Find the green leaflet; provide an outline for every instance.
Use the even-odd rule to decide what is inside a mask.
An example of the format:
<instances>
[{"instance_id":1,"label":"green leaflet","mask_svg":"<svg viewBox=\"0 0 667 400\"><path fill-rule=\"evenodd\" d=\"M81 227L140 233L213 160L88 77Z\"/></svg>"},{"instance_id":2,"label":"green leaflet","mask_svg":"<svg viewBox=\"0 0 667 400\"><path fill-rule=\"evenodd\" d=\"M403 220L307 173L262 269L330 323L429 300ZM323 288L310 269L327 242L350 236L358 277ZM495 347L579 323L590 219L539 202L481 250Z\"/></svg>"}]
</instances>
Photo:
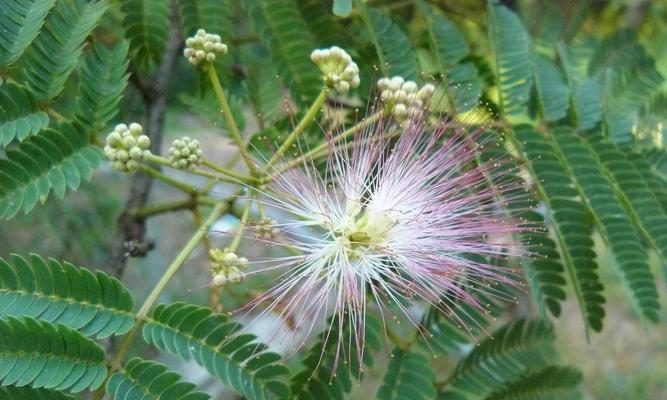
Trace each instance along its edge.
<instances>
[{"instance_id":1,"label":"green leaflet","mask_svg":"<svg viewBox=\"0 0 667 400\"><path fill-rule=\"evenodd\" d=\"M21 318L8 317L0 321L0 380L3 386L10 385L22 386L29 385L33 387L60 390L66 390L76 393L88 389L95 389L103 383L107 373L104 351L97 344L76 331L61 325L54 325L27 317Z\"/></svg>"},{"instance_id":2,"label":"green leaflet","mask_svg":"<svg viewBox=\"0 0 667 400\"><path fill-rule=\"evenodd\" d=\"M396 347L391 354L391 359L387 371L384 376L382 384L378 390L376 397L381 400L403 399L408 400L433 399L436 394L434 383L436 376L430 367L428 358L420 353L402 350Z\"/></svg>"},{"instance_id":3,"label":"green leaflet","mask_svg":"<svg viewBox=\"0 0 667 400\"><path fill-rule=\"evenodd\" d=\"M316 42L318 47L337 46L344 48L348 51L354 49L354 39L346 27L341 23L341 19L332 14L330 9L327 3L320 0L296 0L297 5Z\"/></svg>"},{"instance_id":4,"label":"green leaflet","mask_svg":"<svg viewBox=\"0 0 667 400\"><path fill-rule=\"evenodd\" d=\"M38 102L48 102L61 92L67 79L74 69L83 50L86 38L95 27L107 8L108 4L105 0L89 2L82 0L59 1L49 14L43 27L32 45L22 59L22 77Z\"/></svg>"},{"instance_id":5,"label":"green leaflet","mask_svg":"<svg viewBox=\"0 0 667 400\"><path fill-rule=\"evenodd\" d=\"M554 130L552 137L562 160L567 163L570 173L574 178L578 190L594 217L595 222L603 237L613 253L618 268L619 276L624 285L634 307L638 314L654 322L658 320L659 303L655 281L648 264L648 256L637 231L615 193L611 182L593 153L577 135L569 128L559 128ZM640 183L641 179L637 174L637 178Z\"/></svg>"},{"instance_id":6,"label":"green leaflet","mask_svg":"<svg viewBox=\"0 0 667 400\"><path fill-rule=\"evenodd\" d=\"M478 70L472 62L463 62L464 58L470 54L470 46L454 24L442 14L438 13L434 7L420 0L418 5L421 12L425 17L429 35L429 44L435 56L440 74L447 79L449 86L446 90L446 94L453 104L456 111L464 112L477 107L481 91L481 84L478 74Z\"/></svg>"},{"instance_id":7,"label":"green leaflet","mask_svg":"<svg viewBox=\"0 0 667 400\"><path fill-rule=\"evenodd\" d=\"M380 65L379 66L380 70L387 76L400 76L408 80L416 80L419 76L419 69L416 61L417 57L411 43L403 31L392 21L390 17L378 10L368 7L364 19L373 39L373 43L376 49Z\"/></svg>"},{"instance_id":8,"label":"green leaflet","mask_svg":"<svg viewBox=\"0 0 667 400\"><path fill-rule=\"evenodd\" d=\"M530 160L528 166L543 200L548 207L548 218L552 221L557 243L563 258L563 264L566 268L580 306L587 330L601 331L604 314L603 304L605 300L602 294L603 287L598 275L592 238L592 221L588 210L578 199L579 194L573 187L572 179L558 157L552 145L539 133L526 125L516 128L514 144L525 153L526 159Z\"/></svg>"},{"instance_id":9,"label":"green leaflet","mask_svg":"<svg viewBox=\"0 0 667 400\"><path fill-rule=\"evenodd\" d=\"M580 371L574 368L554 365L550 365L541 369L530 371L516 380L506 385L501 389L488 396L483 400L522 400L526 399L537 400L559 400L563 399L574 400L582 398L581 394L577 388L582 379L582 375Z\"/></svg>"},{"instance_id":10,"label":"green leaflet","mask_svg":"<svg viewBox=\"0 0 667 400\"><path fill-rule=\"evenodd\" d=\"M531 40L516 14L503 5L496 4L494 0L488 0L487 7L489 40L492 46L495 59L495 67L497 83L503 113L509 117L524 114L526 110L526 104L529 99L532 85Z\"/></svg>"},{"instance_id":11,"label":"green leaflet","mask_svg":"<svg viewBox=\"0 0 667 400\"><path fill-rule=\"evenodd\" d=\"M130 56L141 72L147 74L153 71L160 63L167 44L169 33L169 21L170 11L169 2L161 0L124 0L122 4L122 10L125 14L123 25L125 29L125 36L130 44Z\"/></svg>"},{"instance_id":12,"label":"green leaflet","mask_svg":"<svg viewBox=\"0 0 667 400\"><path fill-rule=\"evenodd\" d=\"M289 388L283 381L289 370L283 365L278 363L280 355L265 351L267 346L255 341L255 335L237 333L242 328L238 323L229 321L226 316L214 313L211 309L190 304L180 303L172 303L167 305L160 305L154 311L152 316L143 327L143 336L146 342L155 346L159 349L178 356L186 360L193 359L224 383L250 399L273 399L289 397Z\"/></svg>"},{"instance_id":13,"label":"green leaflet","mask_svg":"<svg viewBox=\"0 0 667 400\"><path fill-rule=\"evenodd\" d=\"M293 0L250 0L242 2L255 28L259 33L264 44L268 50L275 65L284 81L289 88L293 98L298 102L303 103L315 98L321 89L322 85L317 68L310 60L310 54L315 48L312 37L304 20Z\"/></svg>"},{"instance_id":14,"label":"green leaflet","mask_svg":"<svg viewBox=\"0 0 667 400\"><path fill-rule=\"evenodd\" d=\"M3 386L5 387L0 387L0 398L12 400L75 400L75 398L71 396L61 392L49 389L36 389L29 387Z\"/></svg>"},{"instance_id":15,"label":"green leaflet","mask_svg":"<svg viewBox=\"0 0 667 400\"><path fill-rule=\"evenodd\" d=\"M193 36L198 29L203 29L210 33L219 34L222 38L222 42L229 46L229 40L232 36L232 12L229 0L178 0L179 11L184 33L186 37Z\"/></svg>"},{"instance_id":16,"label":"green leaflet","mask_svg":"<svg viewBox=\"0 0 667 400\"><path fill-rule=\"evenodd\" d=\"M593 78L587 75L586 71L588 63L588 59L587 55L582 55L579 48L568 45L562 42L557 42L556 47L559 59L564 72L569 91L572 110L577 128L582 131L589 130L595 127L602 118L602 86Z\"/></svg>"},{"instance_id":17,"label":"green leaflet","mask_svg":"<svg viewBox=\"0 0 667 400\"><path fill-rule=\"evenodd\" d=\"M517 235L525 251L531 256L521 258L521 262L528 285L542 317L547 319L546 310L555 316L559 316L561 311L560 301L565 300L566 294L564 290L566 283L564 276L565 271L556 244L549 236L548 226L544 218L539 212L533 211L536 205L534 198L523 193L525 185L516 185L521 179L518 174L516 163L512 162L504 144L505 139L493 133L485 133L486 137L482 140L484 144L484 151L478 156L481 162L496 162L500 160L504 173L499 175L490 183L496 187L516 186L511 190L504 190L506 197L512 197L508 211L513 218L525 221L525 230Z\"/></svg>"},{"instance_id":18,"label":"green leaflet","mask_svg":"<svg viewBox=\"0 0 667 400\"><path fill-rule=\"evenodd\" d=\"M0 8L0 46L0 70L5 69L19 59L19 58L37 35L49 10L54 6L56 0L6 0Z\"/></svg>"},{"instance_id":19,"label":"green leaflet","mask_svg":"<svg viewBox=\"0 0 667 400\"><path fill-rule=\"evenodd\" d=\"M131 313L133 302L130 294L118 280L100 272L94 274L83 268L78 268L66 262L62 263L52 259L47 261L35 254L31 254L28 260L16 254L11 256L9 262L0 258L0 316L27 316L53 323L60 323L70 328L81 331L85 335L105 338L115 334L119 335L128 332L134 324L134 319Z\"/></svg>"},{"instance_id":20,"label":"green leaflet","mask_svg":"<svg viewBox=\"0 0 667 400\"><path fill-rule=\"evenodd\" d=\"M638 119L641 107L646 104L651 97L663 82L663 78L657 70L654 61L638 42L635 33L628 29L621 29L611 34L600 43L589 64L589 73L597 79L603 85L603 113L608 137L615 143L628 143L633 141L632 130Z\"/></svg>"},{"instance_id":21,"label":"green leaflet","mask_svg":"<svg viewBox=\"0 0 667 400\"><path fill-rule=\"evenodd\" d=\"M456 391L467 398L474 399L483 398L491 394L503 385L513 381L527 372L546 365L557 357L553 342L555 337L552 327L541 321L519 320L502 327L472 350L465 358L460 361L449 381L448 390Z\"/></svg>"},{"instance_id":22,"label":"green leaflet","mask_svg":"<svg viewBox=\"0 0 667 400\"><path fill-rule=\"evenodd\" d=\"M86 129L90 135L99 132L113 119L118 112L119 107L129 76L126 72L129 62L127 58L128 46L124 41L116 44L113 48L109 48L98 42L93 45L91 51L84 58L80 73L78 110L75 117Z\"/></svg>"},{"instance_id":23,"label":"green leaflet","mask_svg":"<svg viewBox=\"0 0 667 400\"><path fill-rule=\"evenodd\" d=\"M0 86L0 145L5 146L12 142L15 138L21 141L28 137L29 135L37 133L49 124L49 117L45 112L40 110L31 92L23 87L10 82Z\"/></svg>"},{"instance_id":24,"label":"green leaflet","mask_svg":"<svg viewBox=\"0 0 667 400\"><path fill-rule=\"evenodd\" d=\"M533 66L535 77L535 85L540 108L543 119L549 122L559 120L567 116L569 101L569 90L562 73L558 68L556 64L544 56L536 54L534 57Z\"/></svg>"},{"instance_id":25,"label":"green leaflet","mask_svg":"<svg viewBox=\"0 0 667 400\"><path fill-rule=\"evenodd\" d=\"M356 337L349 329L349 325L344 327L343 342L339 348L338 330L340 321L336 318L326 325L325 331L320 334L318 342L309 350L306 356L302 359L303 369L291 377L291 390L294 397L299 399L342 398L352 390L353 379L362 380L364 366L372 366L374 361L371 352L379 350L381 342L382 326L378 319L367 315L364 330L364 345L363 358L360 363L357 347Z\"/></svg>"},{"instance_id":26,"label":"green leaflet","mask_svg":"<svg viewBox=\"0 0 667 400\"><path fill-rule=\"evenodd\" d=\"M29 212L39 201L43 203L52 190L58 197L63 197L67 189L74 190L78 188L82 179L90 179L94 170L100 163L102 156L100 149L89 144L88 135L74 124L58 124L41 131L39 135L35 135L25 140L17 147L7 151L5 158L0 159L0 217L9 219L20 211Z\"/></svg>"},{"instance_id":27,"label":"green leaflet","mask_svg":"<svg viewBox=\"0 0 667 400\"><path fill-rule=\"evenodd\" d=\"M352 10L352 0L334 0L333 3L333 7L332 9L334 14L341 17L348 17Z\"/></svg>"},{"instance_id":28,"label":"green leaflet","mask_svg":"<svg viewBox=\"0 0 667 400\"><path fill-rule=\"evenodd\" d=\"M179 400L207 400L212 398L206 393L195 391L196 385L189 382L182 382L179 374L168 370L164 364L142 359L137 357L130 360L126 363L123 371L118 372L111 377L106 387L106 391L115 399L127 399L158 400L162 399Z\"/></svg>"}]
</instances>

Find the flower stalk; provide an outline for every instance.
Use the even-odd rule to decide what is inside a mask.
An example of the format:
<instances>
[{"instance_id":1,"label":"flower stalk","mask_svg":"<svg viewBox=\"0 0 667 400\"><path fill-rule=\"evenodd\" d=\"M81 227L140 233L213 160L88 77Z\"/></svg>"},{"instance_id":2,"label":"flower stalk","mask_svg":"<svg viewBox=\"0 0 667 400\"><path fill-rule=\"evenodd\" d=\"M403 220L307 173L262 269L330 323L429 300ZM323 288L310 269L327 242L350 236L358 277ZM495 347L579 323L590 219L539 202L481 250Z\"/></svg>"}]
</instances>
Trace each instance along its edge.
<instances>
[{"instance_id":1,"label":"flower stalk","mask_svg":"<svg viewBox=\"0 0 667 400\"><path fill-rule=\"evenodd\" d=\"M283 157L285 153L296 141L303 132L310 126L321 110L330 89L326 87L324 87L307 112L303 118L278 149L267 163L266 168L270 167Z\"/></svg>"},{"instance_id":2,"label":"flower stalk","mask_svg":"<svg viewBox=\"0 0 667 400\"><path fill-rule=\"evenodd\" d=\"M205 66L205 69L212 85L223 114L227 123L228 129L232 138L236 144L243 159L251 175L256 175L257 170L251 157L247 150L245 143L237 126L233 117L231 109L227 101L220 81L217 73L212 63L208 62Z\"/></svg>"}]
</instances>

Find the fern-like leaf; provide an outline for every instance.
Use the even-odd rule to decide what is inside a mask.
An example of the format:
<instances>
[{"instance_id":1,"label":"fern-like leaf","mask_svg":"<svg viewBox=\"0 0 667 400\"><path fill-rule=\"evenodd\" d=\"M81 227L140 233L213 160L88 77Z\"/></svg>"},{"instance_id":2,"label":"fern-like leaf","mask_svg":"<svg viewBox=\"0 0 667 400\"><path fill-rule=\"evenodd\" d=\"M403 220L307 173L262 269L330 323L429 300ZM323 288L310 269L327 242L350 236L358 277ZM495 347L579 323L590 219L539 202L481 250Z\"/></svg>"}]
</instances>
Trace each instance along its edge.
<instances>
[{"instance_id":1,"label":"fern-like leaf","mask_svg":"<svg viewBox=\"0 0 667 400\"><path fill-rule=\"evenodd\" d=\"M67 394L58 391L47 389L38 389L27 387L6 386L4 387L0 387L0 398L10 400L75 400L75 398Z\"/></svg>"},{"instance_id":2,"label":"fern-like leaf","mask_svg":"<svg viewBox=\"0 0 667 400\"><path fill-rule=\"evenodd\" d=\"M505 161L497 167L503 169L501 173L497 174L490 183L497 188L503 187L504 197L513 199L510 203L510 216L517 220L525 222L527 228L516 236L530 256L523 259L522 265L527 282L536 303L543 318L547 318L546 312L547 308L555 316L559 316L561 309L560 302L566 299L564 288L566 283L564 276L565 271L557 249L557 244L549 237L547 225L541 213L532 210L538 205L532 196L527 196L523 192L526 185L516 185L521 179L518 168L515 163ZM508 153L504 139L492 133L487 133L488 139L484 139L486 149L478 156L483 163L493 163L499 160L510 160L512 156ZM502 197L499 201L505 201Z\"/></svg>"},{"instance_id":3,"label":"fern-like leaf","mask_svg":"<svg viewBox=\"0 0 667 400\"><path fill-rule=\"evenodd\" d=\"M579 194L573 187L572 179L560 160L554 148L543 135L528 127L522 126L517 128L515 145L522 149L527 159L532 161L528 164L531 174L535 179L537 188L548 208L549 216L553 223L553 227L557 243L580 306L587 330L601 331L604 314L603 304L605 300L602 294L603 287L596 270L598 266L595 260L594 244L592 238L592 221L589 212L579 199Z\"/></svg>"},{"instance_id":4,"label":"fern-like leaf","mask_svg":"<svg viewBox=\"0 0 667 400\"><path fill-rule=\"evenodd\" d=\"M228 43L232 35L232 24L231 17L232 11L229 0L179 0L179 11L184 33L188 36L194 35L198 29L203 29L210 33L218 34L222 37L222 41Z\"/></svg>"},{"instance_id":5,"label":"fern-like leaf","mask_svg":"<svg viewBox=\"0 0 667 400\"><path fill-rule=\"evenodd\" d=\"M48 128L24 141L17 148L7 151L6 158L0 159L0 217L8 219L21 210L28 213L39 201L44 202L52 190L61 199L69 186L71 190L77 189L83 179L89 179L102 158L102 153L97 147L90 145L88 135L74 124L60 124Z\"/></svg>"},{"instance_id":6,"label":"fern-like leaf","mask_svg":"<svg viewBox=\"0 0 667 400\"><path fill-rule=\"evenodd\" d=\"M376 50L380 65L380 69L388 76L398 75L406 79L415 80L419 77L419 69L416 60L416 54L406 34L392 21L390 17L378 10L369 7L365 11L365 21L371 35Z\"/></svg>"},{"instance_id":7,"label":"fern-like leaf","mask_svg":"<svg viewBox=\"0 0 667 400\"><path fill-rule=\"evenodd\" d=\"M107 374L104 351L94 342L76 331L61 325L56 325L26 317L20 318L8 317L0 321L0 380L3 386L9 385L22 386L29 385L35 388L66 390L76 393L89 388L94 390L102 384Z\"/></svg>"},{"instance_id":8,"label":"fern-like leaf","mask_svg":"<svg viewBox=\"0 0 667 400\"><path fill-rule=\"evenodd\" d=\"M450 88L447 93L456 111L465 112L477 106L481 91L481 85L478 75L478 70L472 62L463 62L464 58L470 53L470 48L466 40L453 23L432 6L424 2L418 2L419 9L425 17L429 35L429 42L437 63L439 73L448 79Z\"/></svg>"},{"instance_id":9,"label":"fern-like leaf","mask_svg":"<svg viewBox=\"0 0 667 400\"><path fill-rule=\"evenodd\" d=\"M86 37L90 34L107 8L108 4L105 0L88 2L83 0L76 0L72 1L59 1L49 14L43 27L33 44L25 54L22 62L23 78L39 102L46 102L53 98L61 92L67 79L75 67L82 52Z\"/></svg>"},{"instance_id":10,"label":"fern-like leaf","mask_svg":"<svg viewBox=\"0 0 667 400\"><path fill-rule=\"evenodd\" d=\"M637 313L654 322L658 319L659 306L656 285L648 263L648 256L637 231L616 194L611 182L590 148L569 128L559 128L554 131L552 136L562 160L568 164L570 175L574 177L577 189L592 213L597 226L613 254L619 270L619 275ZM631 165L627 164L628 169L632 169ZM638 182L642 179L637 176Z\"/></svg>"},{"instance_id":11,"label":"fern-like leaf","mask_svg":"<svg viewBox=\"0 0 667 400\"><path fill-rule=\"evenodd\" d=\"M353 379L362 379L364 366L372 366L374 361L370 352L378 349L380 345L381 324L378 319L367 316L364 332L364 343L363 360L359 360L359 356L355 346L342 345L343 349L339 349L337 339L328 332L338 332L339 319L335 319L331 324L327 324L327 330L320 334L319 340L308 352L302 361L304 368L292 377L290 382L292 395L296 398L310 399L329 398L338 399L343 397L353 389ZM347 326L344 331L343 337L355 344L356 338Z\"/></svg>"},{"instance_id":12,"label":"fern-like leaf","mask_svg":"<svg viewBox=\"0 0 667 400\"><path fill-rule=\"evenodd\" d=\"M541 55L535 55L533 65L535 76L536 90L542 116L545 121L557 121L567 116L569 101L569 91L562 73L559 69L557 65L547 58Z\"/></svg>"},{"instance_id":13,"label":"fern-like leaf","mask_svg":"<svg viewBox=\"0 0 667 400\"><path fill-rule=\"evenodd\" d=\"M67 262L61 263L53 259L47 261L34 253L27 259L15 254L11 256L8 262L0 257L0 316L27 316L53 323L60 323L70 328L78 330L87 335L95 335L99 338L105 338L113 334L124 334L132 328L134 321L131 311L133 302L130 294L118 280L101 272L94 274L83 268L78 268Z\"/></svg>"},{"instance_id":14,"label":"fern-like leaf","mask_svg":"<svg viewBox=\"0 0 667 400\"><path fill-rule=\"evenodd\" d=\"M349 32L341 23L341 19L336 17L332 14L328 3L320 0L296 0L298 7L315 39L319 46L331 46L335 45L340 47L347 48L352 47L353 39Z\"/></svg>"},{"instance_id":15,"label":"fern-like leaf","mask_svg":"<svg viewBox=\"0 0 667 400\"><path fill-rule=\"evenodd\" d=\"M278 363L280 356L274 353L266 352L267 346L255 341L255 335L237 333L242 328L238 323L229 321L226 316L214 313L211 309L184 303L174 303L167 305L159 305L143 328L143 336L146 341L160 349L188 360L192 358L216 377L249 399L267 399L284 398L289 396L289 388L283 381L283 377L290 372L284 365Z\"/></svg>"},{"instance_id":16,"label":"fern-like leaf","mask_svg":"<svg viewBox=\"0 0 667 400\"><path fill-rule=\"evenodd\" d=\"M488 12L489 39L494 52L497 83L503 113L510 116L524 113L532 85L531 40L517 15L503 5L496 4L494 0L488 0L487 14Z\"/></svg>"},{"instance_id":17,"label":"fern-like leaf","mask_svg":"<svg viewBox=\"0 0 667 400\"><path fill-rule=\"evenodd\" d=\"M608 175L616 184L616 191L632 220L642 235L643 239L659 254L664 264L667 259L667 216L663 207L656 195L660 196L663 200L667 200L667 184L651 173L645 160L637 154L626 157L626 153L622 151L607 139L600 135L588 135L585 140L596 154L597 158L603 165ZM634 157L634 163L630 161L628 157Z\"/></svg>"},{"instance_id":18,"label":"fern-like leaf","mask_svg":"<svg viewBox=\"0 0 667 400\"><path fill-rule=\"evenodd\" d=\"M128 80L127 68L128 64L127 55L128 47L126 42L117 43L113 48L108 48L99 42L94 44L89 54L85 56L80 73L79 92L79 108L75 118L84 126L88 132L95 133L101 130L114 118L118 111L118 107Z\"/></svg>"},{"instance_id":19,"label":"fern-like leaf","mask_svg":"<svg viewBox=\"0 0 667 400\"><path fill-rule=\"evenodd\" d=\"M279 79L276 77L277 73L271 64L265 62L266 53L262 46L257 53L252 52L245 49L241 49L241 57L248 76L253 78L244 80L247 95L251 105L257 117L261 122L262 126L268 122L273 122L281 114L284 96Z\"/></svg>"},{"instance_id":20,"label":"fern-like leaf","mask_svg":"<svg viewBox=\"0 0 667 400\"><path fill-rule=\"evenodd\" d=\"M632 131L639 117L639 112L641 108L662 84L663 78L656 68L655 62L639 43L634 32L628 29L622 29L615 32L601 42L591 60L589 66L589 72L603 84L603 112L608 135L615 143L630 143L633 139Z\"/></svg>"},{"instance_id":21,"label":"fern-like leaf","mask_svg":"<svg viewBox=\"0 0 667 400\"><path fill-rule=\"evenodd\" d=\"M458 64L470 51L470 47L464 37L453 23L443 15L438 12L435 7L428 4L422 0L418 1L419 9L423 14L426 19L431 47L437 60L439 65L445 68L450 68Z\"/></svg>"},{"instance_id":22,"label":"fern-like leaf","mask_svg":"<svg viewBox=\"0 0 667 400\"><path fill-rule=\"evenodd\" d=\"M243 2L255 28L259 33L265 46L269 51L273 61L288 87L294 99L300 102L304 102L316 97L322 85L317 69L310 59L310 54L315 48L313 40L306 24L296 5L293 0L251 0Z\"/></svg>"},{"instance_id":23,"label":"fern-like leaf","mask_svg":"<svg viewBox=\"0 0 667 400\"><path fill-rule=\"evenodd\" d=\"M449 387L453 390L478 398L482 398L490 394L500 386L513 381L532 369L544 366L557 357L553 342L555 338L552 327L541 321L518 320L499 329L489 338L476 347L463 359L458 364L451 378Z\"/></svg>"},{"instance_id":24,"label":"fern-like leaf","mask_svg":"<svg viewBox=\"0 0 667 400\"><path fill-rule=\"evenodd\" d=\"M408 400L431 399L435 397L436 391L433 383L436 377L429 365L429 360L422 354L395 348L391 354L391 359L387 371L384 376L382 384L377 393L377 398L381 400L404 399Z\"/></svg>"},{"instance_id":25,"label":"fern-like leaf","mask_svg":"<svg viewBox=\"0 0 667 400\"><path fill-rule=\"evenodd\" d=\"M582 379L581 372L575 368L551 365L536 371L531 371L515 381L510 383L500 390L485 398L485 400L561 400L563 399L572 400L581 399L581 393L576 389Z\"/></svg>"},{"instance_id":26,"label":"fern-like leaf","mask_svg":"<svg viewBox=\"0 0 667 400\"><path fill-rule=\"evenodd\" d=\"M168 370L167 366L153 361L143 360L139 358L133 358L127 362L123 370L113 375L106 386L106 391L115 399L127 399L158 400L162 399L179 400L207 400L211 398L208 394L196 391L196 385L189 382L182 382L179 374Z\"/></svg>"},{"instance_id":27,"label":"fern-like leaf","mask_svg":"<svg viewBox=\"0 0 667 400\"><path fill-rule=\"evenodd\" d=\"M46 16L55 3L55 0L7 0L0 9L0 53L0 70L5 69L16 61L35 38L43 24Z\"/></svg>"},{"instance_id":28,"label":"fern-like leaf","mask_svg":"<svg viewBox=\"0 0 667 400\"><path fill-rule=\"evenodd\" d=\"M169 2L161 0L125 0L122 5L121 9L125 14L123 25L125 29L125 36L130 42L130 56L140 70L145 73L151 72L160 62L166 48L169 31L169 21L170 11Z\"/></svg>"},{"instance_id":29,"label":"fern-like leaf","mask_svg":"<svg viewBox=\"0 0 667 400\"><path fill-rule=\"evenodd\" d=\"M586 71L588 63L587 58L576 51L577 49L565 44L561 42L556 45L559 60L563 68L566 80L571 98L572 110L578 130L584 131L594 128L602 118L602 88L598 81L587 75Z\"/></svg>"},{"instance_id":30,"label":"fern-like leaf","mask_svg":"<svg viewBox=\"0 0 667 400\"><path fill-rule=\"evenodd\" d=\"M634 165L635 169L641 174L642 178L654 196L659 202L662 208L663 212L667 214L667 181L662 177L659 171L651 161L650 156L659 152L665 153L663 149L653 149L649 154L633 151L629 151L625 154L630 162Z\"/></svg>"},{"instance_id":31,"label":"fern-like leaf","mask_svg":"<svg viewBox=\"0 0 667 400\"><path fill-rule=\"evenodd\" d=\"M30 135L38 132L49 124L49 116L44 112L40 110L31 92L20 86L10 82L0 86L0 145L6 146L16 138L21 141Z\"/></svg>"}]
</instances>

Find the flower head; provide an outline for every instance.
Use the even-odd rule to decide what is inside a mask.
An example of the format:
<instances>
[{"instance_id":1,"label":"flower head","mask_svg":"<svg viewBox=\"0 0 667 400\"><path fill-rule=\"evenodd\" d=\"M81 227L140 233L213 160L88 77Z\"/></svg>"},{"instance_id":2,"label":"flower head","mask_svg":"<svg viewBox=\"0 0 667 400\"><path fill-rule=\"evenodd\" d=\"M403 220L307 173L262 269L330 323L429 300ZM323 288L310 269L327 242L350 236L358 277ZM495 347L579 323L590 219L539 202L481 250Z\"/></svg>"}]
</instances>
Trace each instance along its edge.
<instances>
[{"instance_id":1,"label":"flower head","mask_svg":"<svg viewBox=\"0 0 667 400\"><path fill-rule=\"evenodd\" d=\"M186 39L186 47L183 52L184 56L188 59L191 64L196 65L203 61L213 62L216 58L216 54L223 55L227 53L228 49L227 45L221 42L221 37L216 34L209 34L203 29L199 29L195 35Z\"/></svg>"},{"instance_id":2,"label":"flower head","mask_svg":"<svg viewBox=\"0 0 667 400\"><path fill-rule=\"evenodd\" d=\"M140 161L150 154L149 145L150 147L150 140L148 136L142 134L143 130L142 126L136 123L132 123L129 127L124 124L117 125L111 133L107 136L104 151L107 158L111 163L113 169L128 174L132 174L138 170Z\"/></svg>"},{"instance_id":3,"label":"flower head","mask_svg":"<svg viewBox=\"0 0 667 400\"><path fill-rule=\"evenodd\" d=\"M380 310L389 305L405 313L407 319L416 324L407 309L413 302L431 305L444 313L452 312L454 300L486 308L474 295L474 290L495 292L494 284L515 282L514 270L486 260L520 254L511 236L523 229L519 222L507 218L503 201L511 201L506 192L512 183L500 188L486 183L507 171L497 160L477 165L478 135L443 119L436 128L427 128L424 113L417 113L400 126L388 119L382 119L357 133L350 143L336 148L332 136L325 173L320 173L314 164L280 173L266 191L267 203L288 216L279 220L280 237L265 240L271 244L285 246L302 254L273 259L268 267L249 272L253 274L269 270L282 272L278 283L248 306L250 310L260 303L267 302L269 311L274 310L306 332L311 332L326 315L334 315L362 336L367 309L375 304ZM325 336L340 341L344 341L343 324L339 324L339 333Z\"/></svg>"},{"instance_id":4,"label":"flower head","mask_svg":"<svg viewBox=\"0 0 667 400\"><path fill-rule=\"evenodd\" d=\"M175 168L184 170L193 169L201 163L203 154L198 140L186 136L179 139L175 139L169 149L170 158L171 165Z\"/></svg>"},{"instance_id":5,"label":"flower head","mask_svg":"<svg viewBox=\"0 0 667 400\"><path fill-rule=\"evenodd\" d=\"M377 87L380 94L380 100L384 105L386 109L397 121L401 122L413 117L418 116L428 108L428 102L435 91L435 86L431 84L426 84L420 87L413 81L405 80L399 76L395 76L391 78L382 78L378 80Z\"/></svg>"},{"instance_id":6,"label":"flower head","mask_svg":"<svg viewBox=\"0 0 667 400\"><path fill-rule=\"evenodd\" d=\"M338 92L342 94L347 93L349 89L358 87L360 83L359 70L357 65L346 51L336 46L326 49L320 49L314 50L311 54L311 59L318 67L322 73L322 78L327 86L333 88Z\"/></svg>"}]
</instances>

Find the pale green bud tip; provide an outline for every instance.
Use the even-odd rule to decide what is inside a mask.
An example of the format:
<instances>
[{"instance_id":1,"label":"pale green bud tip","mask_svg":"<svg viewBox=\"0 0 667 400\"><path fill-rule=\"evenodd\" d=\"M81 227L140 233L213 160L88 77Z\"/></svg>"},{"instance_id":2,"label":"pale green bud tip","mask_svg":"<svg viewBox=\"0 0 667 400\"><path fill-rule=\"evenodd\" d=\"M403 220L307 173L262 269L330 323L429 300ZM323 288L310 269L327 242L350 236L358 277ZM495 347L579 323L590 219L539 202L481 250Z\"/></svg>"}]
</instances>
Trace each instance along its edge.
<instances>
[{"instance_id":1,"label":"pale green bud tip","mask_svg":"<svg viewBox=\"0 0 667 400\"><path fill-rule=\"evenodd\" d=\"M358 87L360 83L359 70L357 65L346 51L336 46L326 49L316 49L311 54L311 59L318 67L322 73L322 78L327 86L334 89L340 93L346 93L349 89Z\"/></svg>"},{"instance_id":2,"label":"pale green bud tip","mask_svg":"<svg viewBox=\"0 0 667 400\"><path fill-rule=\"evenodd\" d=\"M186 47L183 52L183 55L188 59L191 64L196 65L205 60L208 62L212 62L216 59L216 55L225 55L228 51L228 46L221 42L221 37L216 34L208 34L204 29L199 29L194 36L186 39Z\"/></svg>"}]
</instances>

